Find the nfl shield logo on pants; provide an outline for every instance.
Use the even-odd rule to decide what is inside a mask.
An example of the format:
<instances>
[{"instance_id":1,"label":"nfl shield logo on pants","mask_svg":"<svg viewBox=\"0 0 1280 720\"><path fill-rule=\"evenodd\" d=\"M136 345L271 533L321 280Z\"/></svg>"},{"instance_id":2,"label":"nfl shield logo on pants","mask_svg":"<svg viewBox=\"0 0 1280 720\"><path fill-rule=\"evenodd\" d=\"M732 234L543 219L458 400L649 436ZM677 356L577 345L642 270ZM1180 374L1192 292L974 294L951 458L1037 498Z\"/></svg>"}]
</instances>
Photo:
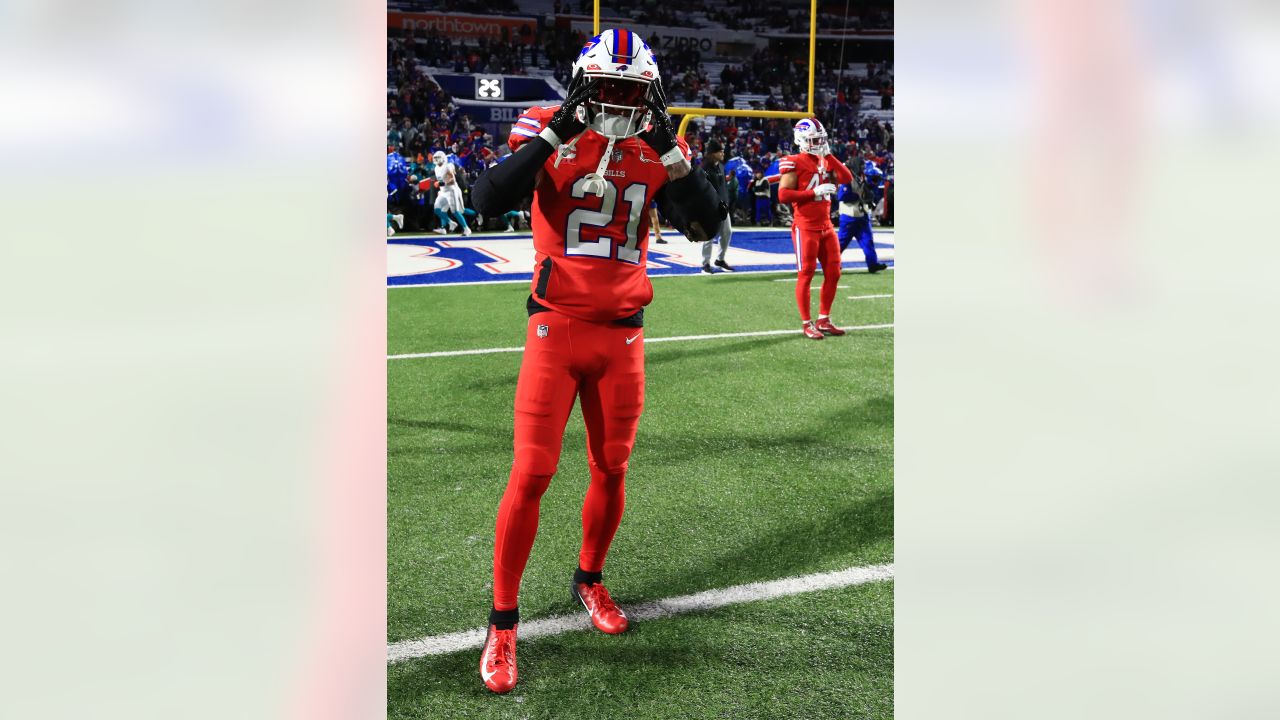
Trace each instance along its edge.
<instances>
[{"instance_id":1,"label":"nfl shield logo on pants","mask_svg":"<svg viewBox=\"0 0 1280 720\"><path fill-rule=\"evenodd\" d=\"M537 336L540 338L544 338L548 336L549 332L549 325L537 325Z\"/></svg>"}]
</instances>

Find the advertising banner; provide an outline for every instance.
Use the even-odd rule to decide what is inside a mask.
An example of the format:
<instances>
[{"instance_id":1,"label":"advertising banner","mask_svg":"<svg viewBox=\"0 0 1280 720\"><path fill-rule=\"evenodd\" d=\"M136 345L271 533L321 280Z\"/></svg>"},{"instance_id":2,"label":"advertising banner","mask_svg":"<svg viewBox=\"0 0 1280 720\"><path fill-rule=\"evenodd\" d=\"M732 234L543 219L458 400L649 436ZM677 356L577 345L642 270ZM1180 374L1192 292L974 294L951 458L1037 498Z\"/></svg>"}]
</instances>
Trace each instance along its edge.
<instances>
[{"instance_id":1,"label":"advertising banner","mask_svg":"<svg viewBox=\"0 0 1280 720\"><path fill-rule=\"evenodd\" d=\"M532 45L536 40L537 19L532 17L512 16L485 16L454 13L412 12L388 11L388 30L411 30L424 31L433 30L453 38L503 40L503 30L507 32L507 41ZM522 34L521 29L527 25L529 32Z\"/></svg>"}]
</instances>

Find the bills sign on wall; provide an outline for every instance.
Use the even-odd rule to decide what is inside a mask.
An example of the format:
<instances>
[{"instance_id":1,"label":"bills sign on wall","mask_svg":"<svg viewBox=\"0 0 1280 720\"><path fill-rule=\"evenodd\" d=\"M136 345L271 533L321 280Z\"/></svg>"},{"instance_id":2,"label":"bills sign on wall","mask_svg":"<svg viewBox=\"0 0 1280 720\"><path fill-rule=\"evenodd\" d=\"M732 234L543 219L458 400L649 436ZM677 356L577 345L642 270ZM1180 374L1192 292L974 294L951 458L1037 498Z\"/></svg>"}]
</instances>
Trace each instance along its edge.
<instances>
[{"instance_id":1,"label":"bills sign on wall","mask_svg":"<svg viewBox=\"0 0 1280 720\"><path fill-rule=\"evenodd\" d=\"M426 32L432 30L452 38L503 40L503 30L507 31L507 41L528 44L536 42L537 19L532 17L471 15L454 13L416 12L387 11L388 29ZM529 28L527 34L520 31L525 27Z\"/></svg>"},{"instance_id":2,"label":"bills sign on wall","mask_svg":"<svg viewBox=\"0 0 1280 720\"><path fill-rule=\"evenodd\" d=\"M520 102L487 102L464 100L455 100L455 105L464 113L470 116L474 123L484 126L485 130L499 138L499 144L505 141L510 124L514 123L526 108L538 103Z\"/></svg>"}]
</instances>

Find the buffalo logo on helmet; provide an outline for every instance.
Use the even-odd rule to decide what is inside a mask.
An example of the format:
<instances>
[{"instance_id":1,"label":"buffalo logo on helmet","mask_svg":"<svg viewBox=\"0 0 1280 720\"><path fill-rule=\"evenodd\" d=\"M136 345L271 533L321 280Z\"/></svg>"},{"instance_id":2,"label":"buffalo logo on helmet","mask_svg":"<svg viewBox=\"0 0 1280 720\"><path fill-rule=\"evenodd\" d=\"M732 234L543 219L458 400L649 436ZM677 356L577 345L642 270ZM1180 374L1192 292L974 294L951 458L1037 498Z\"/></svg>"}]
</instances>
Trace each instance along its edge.
<instances>
[{"instance_id":1,"label":"buffalo logo on helmet","mask_svg":"<svg viewBox=\"0 0 1280 720\"><path fill-rule=\"evenodd\" d=\"M624 64L620 65L615 66L615 71L624 71L628 69L628 65Z\"/></svg>"}]
</instances>

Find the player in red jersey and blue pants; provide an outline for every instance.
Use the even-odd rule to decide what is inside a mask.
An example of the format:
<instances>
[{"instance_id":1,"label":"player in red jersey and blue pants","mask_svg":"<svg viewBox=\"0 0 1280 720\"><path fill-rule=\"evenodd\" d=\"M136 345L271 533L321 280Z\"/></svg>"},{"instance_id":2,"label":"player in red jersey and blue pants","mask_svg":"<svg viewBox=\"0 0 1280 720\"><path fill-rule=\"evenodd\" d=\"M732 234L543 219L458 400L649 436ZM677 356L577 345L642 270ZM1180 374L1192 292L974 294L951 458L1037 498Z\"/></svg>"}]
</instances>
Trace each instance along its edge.
<instances>
[{"instance_id":1,"label":"player in red jersey and blue pants","mask_svg":"<svg viewBox=\"0 0 1280 720\"><path fill-rule=\"evenodd\" d=\"M825 130L815 117L800 120L794 127L793 136L799 153L782 158L779 164L780 179L779 200L791 204L793 217L792 238L796 256L798 274L795 295L804 334L811 339L822 340L828 335L844 335L845 331L834 325L830 317L841 271L841 252L837 235L830 218L830 206L839 186L853 180L849 169L830 153ZM823 274L817 323L811 319L811 285L817 263L821 263Z\"/></svg>"},{"instance_id":2,"label":"player in red jersey and blue pants","mask_svg":"<svg viewBox=\"0 0 1280 720\"><path fill-rule=\"evenodd\" d=\"M618 28L592 38L579 55L565 101L561 105L530 108L513 124L508 142L514 154L481 175L472 192L473 203L484 216L503 214L532 192L532 230L536 254L524 354L515 393L514 463L497 515L494 560L494 598L479 671L487 688L507 693L517 681L515 652L519 585L537 531L540 500L557 469L564 431L575 398L580 401L587 434L590 481L582 512L583 540L569 589L600 630L613 635L627 630L628 621L601 582L605 557L623 513L625 476L644 399L643 311L654 295L646 270L649 230L648 204L656 202L669 222L697 243L714 234L727 210L703 173L691 172L687 145L675 136L653 53L638 35Z\"/></svg>"}]
</instances>

